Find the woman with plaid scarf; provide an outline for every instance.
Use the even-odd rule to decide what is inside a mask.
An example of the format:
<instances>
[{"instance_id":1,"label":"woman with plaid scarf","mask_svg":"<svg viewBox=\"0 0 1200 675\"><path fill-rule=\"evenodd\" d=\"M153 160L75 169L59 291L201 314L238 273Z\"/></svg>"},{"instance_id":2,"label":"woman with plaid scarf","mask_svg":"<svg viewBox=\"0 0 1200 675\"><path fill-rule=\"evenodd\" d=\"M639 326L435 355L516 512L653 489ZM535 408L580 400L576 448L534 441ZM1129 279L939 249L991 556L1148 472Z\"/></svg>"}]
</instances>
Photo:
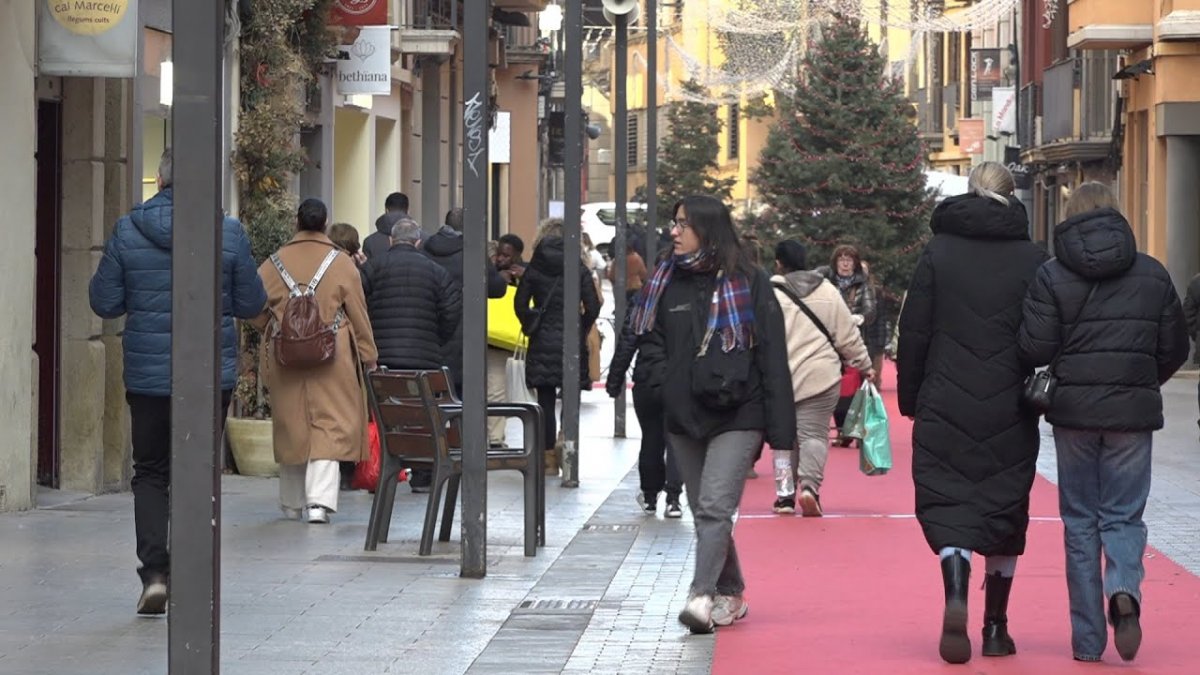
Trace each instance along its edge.
<instances>
[{"instance_id":1,"label":"woman with plaid scarf","mask_svg":"<svg viewBox=\"0 0 1200 675\"><path fill-rule=\"evenodd\" d=\"M736 233L727 206L709 196L691 196L675 204L672 228L673 255L657 266L629 319L638 338L639 357L656 377L647 385L660 388L669 440L685 484L697 536L696 564L689 599L678 619L693 632L705 633L745 616L744 583L732 538L733 516L742 495L745 477L765 439L774 450L791 450L795 440L793 388L790 377L782 312L764 272L753 266Z\"/></svg>"}]
</instances>

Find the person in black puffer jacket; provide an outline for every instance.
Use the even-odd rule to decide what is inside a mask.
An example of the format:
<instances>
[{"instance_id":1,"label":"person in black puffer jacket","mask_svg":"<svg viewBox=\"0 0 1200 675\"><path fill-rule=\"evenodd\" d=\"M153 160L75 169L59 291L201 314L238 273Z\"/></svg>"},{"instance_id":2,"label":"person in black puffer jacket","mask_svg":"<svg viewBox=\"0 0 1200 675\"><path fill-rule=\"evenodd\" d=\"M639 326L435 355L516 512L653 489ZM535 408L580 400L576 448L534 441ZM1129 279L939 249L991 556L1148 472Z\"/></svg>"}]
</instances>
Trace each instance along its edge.
<instances>
[{"instance_id":1,"label":"person in black puffer jacket","mask_svg":"<svg viewBox=\"0 0 1200 675\"><path fill-rule=\"evenodd\" d=\"M1007 606L1018 556L1024 553L1029 516L1029 496L1035 476L1039 441L1037 416L1022 406L1022 382L1031 371L1018 357L1017 333L1021 319L1021 302L1046 253L1030 240L1026 210L1013 196L1014 180L1004 165L985 161L968 176L971 193L946 199L935 210L930 224L934 235L918 260L900 319L898 374L899 413L914 418L912 471L916 498L916 516L931 550L940 557L946 595L939 654L950 664L969 661L972 649L967 634L967 592L972 551L986 556L986 588L982 653L987 657L1015 654L1015 646L1007 631Z\"/></svg>"},{"instance_id":2,"label":"person in black puffer jacket","mask_svg":"<svg viewBox=\"0 0 1200 675\"><path fill-rule=\"evenodd\" d=\"M782 312L764 270L753 266L736 233L728 208L717 198L692 195L677 203L673 211L673 256L657 266L630 318L639 339L639 362L652 376L648 384L663 403L668 438L687 488L697 538L695 567L688 600L678 619L695 633L706 633L746 616L747 607L743 596L745 584L732 537L733 517L741 498L747 474L765 439L774 450L790 451L796 438L793 392Z\"/></svg>"},{"instance_id":3,"label":"person in black puffer jacket","mask_svg":"<svg viewBox=\"0 0 1200 675\"><path fill-rule=\"evenodd\" d=\"M1033 367L1052 363L1058 384L1045 419L1054 426L1060 510L1065 532L1066 574L1071 612L1073 653L1078 661L1100 661L1107 639L1103 600L1107 595L1117 651L1126 662L1135 656L1142 636L1139 621L1147 529L1142 517L1150 487L1152 432L1164 427L1161 387L1186 360L1190 346L1181 304L1169 274L1157 260L1137 251L1134 235L1108 186L1092 182L1078 187L1067 204L1067 219L1054 229L1055 258L1041 267L1026 299L1019 343L1022 356ZM1101 575L1101 548L1107 562Z\"/></svg>"},{"instance_id":4,"label":"person in black puffer jacket","mask_svg":"<svg viewBox=\"0 0 1200 675\"><path fill-rule=\"evenodd\" d=\"M432 260L442 266L451 276L461 289L463 285L464 268L463 257L464 242L462 234L463 220L463 209L454 207L446 215L443 227L422 242L421 248ZM443 361L450 370L456 391L461 395L463 379L462 371L463 339L462 313L460 312L459 323L451 340L443 346ZM490 261L485 260L487 285L487 298L499 298L505 295L506 283Z\"/></svg>"},{"instance_id":5,"label":"person in black puffer jacket","mask_svg":"<svg viewBox=\"0 0 1200 675\"><path fill-rule=\"evenodd\" d=\"M556 410L557 390L563 386L564 312L564 274L565 254L561 219L550 219L541 228L531 261L524 273L514 299L515 309L524 333L530 337L526 363L526 385L536 391L538 403L542 408L545 435L547 472L552 475L558 471ZM580 385L583 390L590 389L591 383L588 377L586 337L599 314L601 302L586 261L580 261L580 296L583 307L580 318Z\"/></svg>"}]
</instances>

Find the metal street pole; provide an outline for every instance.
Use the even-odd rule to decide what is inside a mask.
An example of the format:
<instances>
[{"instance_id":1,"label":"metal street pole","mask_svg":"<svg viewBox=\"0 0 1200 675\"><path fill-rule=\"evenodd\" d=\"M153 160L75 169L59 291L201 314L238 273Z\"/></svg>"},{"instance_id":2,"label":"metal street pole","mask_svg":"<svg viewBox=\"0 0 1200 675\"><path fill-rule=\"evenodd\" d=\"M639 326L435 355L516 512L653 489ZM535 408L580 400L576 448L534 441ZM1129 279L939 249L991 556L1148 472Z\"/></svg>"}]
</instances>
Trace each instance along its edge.
<instances>
[{"instance_id":1,"label":"metal street pole","mask_svg":"<svg viewBox=\"0 0 1200 675\"><path fill-rule=\"evenodd\" d=\"M564 46L565 52L564 75L565 94L564 125L564 171L565 175L564 222L565 265L563 290L564 294L563 397L562 427L564 438L562 453L562 487L579 486L580 333L580 245L583 153L582 68L583 5L581 0L566 2L564 22ZM555 411L550 409L543 414L553 415ZM555 440L547 439L547 445Z\"/></svg>"},{"instance_id":2,"label":"metal street pole","mask_svg":"<svg viewBox=\"0 0 1200 675\"><path fill-rule=\"evenodd\" d=\"M615 15L615 96L614 137L616 228L610 249L613 257L614 332L619 338L626 316L626 280L627 178L628 168L627 135L627 101L628 15ZM614 402L614 438L626 438L626 396L624 388Z\"/></svg>"},{"instance_id":3,"label":"metal street pole","mask_svg":"<svg viewBox=\"0 0 1200 675\"><path fill-rule=\"evenodd\" d=\"M463 444L461 577L482 578L486 575L487 554L486 527L487 510L486 441L486 342L487 308L485 265L488 230L488 195L489 181L488 134L491 117L489 106L489 19L491 12L491 0L467 3L464 15L464 133L463 137L464 189L464 268L463 291L464 315L463 338L463 411L462 424Z\"/></svg>"},{"instance_id":4,"label":"metal street pole","mask_svg":"<svg viewBox=\"0 0 1200 675\"><path fill-rule=\"evenodd\" d=\"M647 151L646 166L647 174L646 185L647 211L643 247L647 256L646 265L652 269L657 251L656 245L658 232L657 213L658 202L657 193L658 98L658 81L657 77L658 49L658 0L648 0L647 9L647 56L646 60L647 74Z\"/></svg>"},{"instance_id":5,"label":"metal street pole","mask_svg":"<svg viewBox=\"0 0 1200 675\"><path fill-rule=\"evenodd\" d=\"M220 470L221 444L220 365L220 253L222 245L221 168L222 129L221 116L222 53L224 38L224 3L173 0L173 19L175 71L172 126L174 209L172 280L172 335L171 474L169 543L170 557L170 599L168 619L168 666L170 675L214 674L219 672L220 604Z\"/></svg>"}]
</instances>

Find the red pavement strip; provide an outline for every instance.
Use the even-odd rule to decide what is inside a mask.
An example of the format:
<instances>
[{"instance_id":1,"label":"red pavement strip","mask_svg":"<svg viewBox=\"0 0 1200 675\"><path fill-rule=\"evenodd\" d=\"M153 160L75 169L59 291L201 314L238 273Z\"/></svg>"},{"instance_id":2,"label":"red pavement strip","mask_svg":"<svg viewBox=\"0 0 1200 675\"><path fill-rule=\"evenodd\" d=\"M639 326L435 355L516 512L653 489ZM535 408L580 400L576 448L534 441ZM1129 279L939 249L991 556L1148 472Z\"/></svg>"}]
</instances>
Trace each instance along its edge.
<instances>
[{"instance_id":1,"label":"red pavement strip","mask_svg":"<svg viewBox=\"0 0 1200 675\"><path fill-rule=\"evenodd\" d=\"M911 478L911 422L899 416L892 393L887 394L895 468L884 477L866 477L857 470L857 449L832 448L823 493L824 519L774 515L771 510L774 494L769 450L756 467L761 478L749 480L734 533L747 582L748 617L733 626L718 630L712 673L889 673L969 672L975 674L1096 673L1103 665L1074 662L1071 651L1061 523L1058 518L1056 487L1039 476L1033 490L1027 553L1019 560L1009 612L1010 629L1019 654L1001 659L979 656L983 601L981 556L973 559L969 630L974 654L966 668L943 664L937 653L943 595L939 568L913 517L913 488ZM1200 661L1191 642L1200 626L1200 580L1155 550L1147 551L1143 617L1144 639L1138 658L1128 665L1120 661L1110 638L1103 661L1131 673L1200 673Z\"/></svg>"}]
</instances>

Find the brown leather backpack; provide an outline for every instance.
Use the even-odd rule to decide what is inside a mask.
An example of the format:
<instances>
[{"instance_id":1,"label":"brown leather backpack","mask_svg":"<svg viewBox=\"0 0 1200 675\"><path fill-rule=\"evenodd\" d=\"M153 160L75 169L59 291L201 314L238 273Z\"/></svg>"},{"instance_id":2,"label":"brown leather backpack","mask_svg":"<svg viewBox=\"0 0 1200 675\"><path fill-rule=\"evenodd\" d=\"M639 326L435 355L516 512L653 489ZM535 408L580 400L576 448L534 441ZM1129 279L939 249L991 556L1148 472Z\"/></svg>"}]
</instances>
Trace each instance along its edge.
<instances>
[{"instance_id":1,"label":"brown leather backpack","mask_svg":"<svg viewBox=\"0 0 1200 675\"><path fill-rule=\"evenodd\" d=\"M344 310L340 307L332 325L322 324L315 292L327 269L340 252L333 248L325 258L308 284L302 288L293 280L276 253L270 258L288 288L289 295L280 318L271 336L273 349L280 365L291 368L311 368L332 362L336 354L336 334L345 317Z\"/></svg>"}]
</instances>

